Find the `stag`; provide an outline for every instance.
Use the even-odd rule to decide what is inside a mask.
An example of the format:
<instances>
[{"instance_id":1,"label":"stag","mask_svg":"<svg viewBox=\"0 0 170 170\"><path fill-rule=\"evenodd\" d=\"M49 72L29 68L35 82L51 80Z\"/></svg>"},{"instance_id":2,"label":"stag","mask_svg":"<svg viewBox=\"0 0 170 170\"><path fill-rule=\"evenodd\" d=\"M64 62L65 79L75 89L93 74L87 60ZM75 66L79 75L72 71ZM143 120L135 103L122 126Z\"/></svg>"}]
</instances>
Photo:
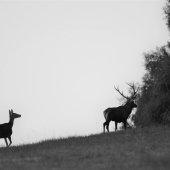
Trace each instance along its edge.
<instances>
[{"instance_id":1,"label":"stag","mask_svg":"<svg viewBox=\"0 0 170 170\"><path fill-rule=\"evenodd\" d=\"M103 124L103 130L105 134L105 125L107 130L109 133L109 125L110 121L115 121L115 132L117 129L117 123L119 123L123 122L125 130L126 130L126 126L127 120L129 116L132 111L132 109L137 107L137 106L134 101L137 95L138 87L136 90L134 83L133 84L129 84L127 83L132 89L133 91L131 96L129 97L124 95L122 91L121 93L118 86L117 89L114 85L114 87L116 91L118 91L121 96L126 99L126 103L122 106L110 108L107 108L103 113L106 121Z\"/></svg>"},{"instance_id":2,"label":"stag","mask_svg":"<svg viewBox=\"0 0 170 170\"><path fill-rule=\"evenodd\" d=\"M0 124L0 138L4 138L6 145L6 147L9 147L12 143L11 137L12 133L12 128L14 123L14 119L17 118L21 117L22 116L18 114L13 112L13 110L9 110L9 121L8 123ZM8 145L7 139L8 139L10 143Z\"/></svg>"}]
</instances>

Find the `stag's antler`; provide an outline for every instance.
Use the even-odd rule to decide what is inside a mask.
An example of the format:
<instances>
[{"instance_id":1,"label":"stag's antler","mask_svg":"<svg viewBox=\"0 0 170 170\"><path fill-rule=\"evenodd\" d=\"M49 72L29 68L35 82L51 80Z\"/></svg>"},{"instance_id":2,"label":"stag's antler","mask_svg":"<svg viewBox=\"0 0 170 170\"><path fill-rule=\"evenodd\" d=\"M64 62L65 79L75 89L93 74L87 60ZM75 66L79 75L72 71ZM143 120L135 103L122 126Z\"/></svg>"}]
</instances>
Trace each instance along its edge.
<instances>
[{"instance_id":1,"label":"stag's antler","mask_svg":"<svg viewBox=\"0 0 170 170\"><path fill-rule=\"evenodd\" d=\"M115 90L119 92L119 94L128 100L130 98L126 96L123 94L123 91L121 92L120 93L119 86L116 88L114 85Z\"/></svg>"},{"instance_id":2,"label":"stag's antler","mask_svg":"<svg viewBox=\"0 0 170 170\"><path fill-rule=\"evenodd\" d=\"M128 85L132 88L133 92L133 94L130 98L134 100L136 98L138 90L139 90L139 88L138 86L136 90L135 86L133 81L133 84L125 83Z\"/></svg>"},{"instance_id":3,"label":"stag's antler","mask_svg":"<svg viewBox=\"0 0 170 170\"><path fill-rule=\"evenodd\" d=\"M128 100L128 101L132 99L133 101L135 99L139 88L136 89L133 81L133 84L131 84L125 83L128 85L132 88L133 92L133 95L129 97L124 95L122 90L122 92L120 92L119 87L118 85L117 89L114 85L115 90L119 92L119 94Z\"/></svg>"}]
</instances>

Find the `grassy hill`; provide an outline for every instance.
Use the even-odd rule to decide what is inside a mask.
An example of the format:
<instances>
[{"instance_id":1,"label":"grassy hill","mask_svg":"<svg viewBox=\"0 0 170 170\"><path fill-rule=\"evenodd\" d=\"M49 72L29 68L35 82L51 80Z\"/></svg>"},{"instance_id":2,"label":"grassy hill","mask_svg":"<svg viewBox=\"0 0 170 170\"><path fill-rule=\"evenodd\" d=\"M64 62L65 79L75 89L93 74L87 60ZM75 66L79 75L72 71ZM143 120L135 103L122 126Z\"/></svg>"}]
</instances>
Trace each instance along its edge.
<instances>
[{"instance_id":1,"label":"grassy hill","mask_svg":"<svg viewBox=\"0 0 170 170\"><path fill-rule=\"evenodd\" d=\"M65 139L51 140L44 141L34 144L25 145L21 146L16 146L8 148L0 148L0 169L23 170L50 170L54 169L61 170L74 170L78 169L83 170L101 170L99 169L107 170L112 169L149 170L157 170L170 169L170 127L159 126L161 127L140 128L134 129L129 129L125 131L119 131L115 133L114 132L110 133L93 135L84 137L70 137Z\"/></svg>"}]
</instances>

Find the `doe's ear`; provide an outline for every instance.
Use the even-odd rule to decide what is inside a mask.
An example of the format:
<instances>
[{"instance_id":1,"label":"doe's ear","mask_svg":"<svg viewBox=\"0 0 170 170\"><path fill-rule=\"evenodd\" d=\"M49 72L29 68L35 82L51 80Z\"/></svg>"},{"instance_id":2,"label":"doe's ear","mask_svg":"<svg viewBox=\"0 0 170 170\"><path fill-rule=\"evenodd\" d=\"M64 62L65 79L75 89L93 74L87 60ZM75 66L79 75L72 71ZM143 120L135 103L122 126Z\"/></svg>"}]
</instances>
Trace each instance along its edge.
<instances>
[{"instance_id":1,"label":"doe's ear","mask_svg":"<svg viewBox=\"0 0 170 170\"><path fill-rule=\"evenodd\" d=\"M11 111L9 109L9 119L11 119Z\"/></svg>"}]
</instances>

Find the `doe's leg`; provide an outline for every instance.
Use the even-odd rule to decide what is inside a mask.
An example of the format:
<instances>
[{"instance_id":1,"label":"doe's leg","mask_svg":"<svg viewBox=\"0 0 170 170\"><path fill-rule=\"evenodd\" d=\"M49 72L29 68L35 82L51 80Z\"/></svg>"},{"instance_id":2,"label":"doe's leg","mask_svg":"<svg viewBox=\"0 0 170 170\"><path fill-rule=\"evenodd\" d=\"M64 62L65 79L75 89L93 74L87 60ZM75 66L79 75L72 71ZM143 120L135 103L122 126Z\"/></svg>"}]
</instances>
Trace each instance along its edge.
<instances>
[{"instance_id":1,"label":"doe's leg","mask_svg":"<svg viewBox=\"0 0 170 170\"><path fill-rule=\"evenodd\" d=\"M105 133L105 123L107 122L104 122L103 125L103 133Z\"/></svg>"},{"instance_id":2,"label":"doe's leg","mask_svg":"<svg viewBox=\"0 0 170 170\"><path fill-rule=\"evenodd\" d=\"M4 138L6 145L6 147L8 147L8 143L6 138Z\"/></svg>"},{"instance_id":3,"label":"doe's leg","mask_svg":"<svg viewBox=\"0 0 170 170\"><path fill-rule=\"evenodd\" d=\"M10 146L12 143L11 136L8 137L8 138L10 142L11 143L7 146Z\"/></svg>"}]
</instances>

